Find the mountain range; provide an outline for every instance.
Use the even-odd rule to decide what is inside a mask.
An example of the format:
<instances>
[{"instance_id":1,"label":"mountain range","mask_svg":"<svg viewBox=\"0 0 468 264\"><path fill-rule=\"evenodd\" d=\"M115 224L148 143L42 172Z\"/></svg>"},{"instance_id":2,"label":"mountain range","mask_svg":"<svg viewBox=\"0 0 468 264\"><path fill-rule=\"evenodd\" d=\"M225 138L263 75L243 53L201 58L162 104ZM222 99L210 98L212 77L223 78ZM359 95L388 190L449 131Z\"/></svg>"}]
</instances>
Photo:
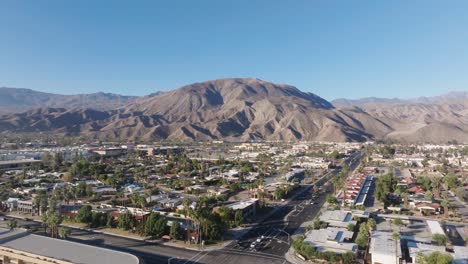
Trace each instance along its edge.
<instances>
[{"instance_id":1,"label":"mountain range","mask_svg":"<svg viewBox=\"0 0 468 264\"><path fill-rule=\"evenodd\" d=\"M125 96L103 92L88 94L64 95L40 92L29 89L0 87L0 113L11 113L29 110L37 108L48 107L67 108L72 109L93 108L99 110L109 110L118 108L124 106L136 98L132 96Z\"/></svg>"},{"instance_id":2,"label":"mountain range","mask_svg":"<svg viewBox=\"0 0 468 264\"><path fill-rule=\"evenodd\" d=\"M426 142L445 143L449 141L468 142L468 92L452 93L438 97L420 98L410 100L371 98L355 100L340 99L330 102L312 93L302 91L290 85L278 84L252 78L229 78L191 84L171 91L154 93L143 97L132 97L100 93L84 95L57 95L37 92L25 89L4 88L0 89L0 108L4 113L0 117L0 134L49 132L71 136L83 136L102 139L106 138L189 141L222 139L229 141L267 140L296 141L300 140L345 141L388 140L406 142Z\"/></svg>"}]
</instances>

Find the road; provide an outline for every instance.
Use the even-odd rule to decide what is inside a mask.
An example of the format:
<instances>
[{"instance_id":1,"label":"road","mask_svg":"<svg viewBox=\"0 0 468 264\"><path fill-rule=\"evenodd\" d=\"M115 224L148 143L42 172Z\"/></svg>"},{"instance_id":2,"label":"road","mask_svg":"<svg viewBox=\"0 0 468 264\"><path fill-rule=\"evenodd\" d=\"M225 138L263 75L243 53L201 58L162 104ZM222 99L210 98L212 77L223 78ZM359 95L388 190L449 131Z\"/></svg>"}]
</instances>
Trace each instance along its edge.
<instances>
[{"instance_id":1,"label":"road","mask_svg":"<svg viewBox=\"0 0 468 264\"><path fill-rule=\"evenodd\" d=\"M268 219L254 227L237 241L233 241L223 249L211 251L196 251L173 247L126 238L74 229L69 239L73 241L107 248L130 253L140 258L143 263L162 263L185 264L203 263L214 264L237 264L241 263L250 264L266 263L281 264L287 263L284 257L290 246L290 236L300 227L303 222L313 219L317 214L325 201L326 194L332 191L331 185L317 194L312 205L312 185L302 185L298 195L280 208ZM351 169L356 168L359 164L361 156L358 152L343 162ZM40 223L30 221L18 220L18 226L40 227ZM322 186L332 175L338 174L339 169L333 169L317 183ZM262 235L266 238L256 250L250 248L250 244Z\"/></svg>"},{"instance_id":2,"label":"road","mask_svg":"<svg viewBox=\"0 0 468 264\"><path fill-rule=\"evenodd\" d=\"M279 211L269 218L267 222L262 223L242 237L239 241L235 241L229 244L226 248L248 253L275 255L281 257L285 255L289 248L292 242L290 238L294 233L303 223L312 219L319 213L321 208L325 202L327 194L333 192L333 187L330 183L327 188L316 194L313 193L312 185L306 185L302 186L302 193L290 201ZM361 158L361 153L356 153L343 162L353 171L359 165ZM334 175L336 176L340 171L338 168L331 171L326 175L318 180L317 184L322 185ZM262 237L264 237L258 248L251 248L253 242Z\"/></svg>"}]
</instances>

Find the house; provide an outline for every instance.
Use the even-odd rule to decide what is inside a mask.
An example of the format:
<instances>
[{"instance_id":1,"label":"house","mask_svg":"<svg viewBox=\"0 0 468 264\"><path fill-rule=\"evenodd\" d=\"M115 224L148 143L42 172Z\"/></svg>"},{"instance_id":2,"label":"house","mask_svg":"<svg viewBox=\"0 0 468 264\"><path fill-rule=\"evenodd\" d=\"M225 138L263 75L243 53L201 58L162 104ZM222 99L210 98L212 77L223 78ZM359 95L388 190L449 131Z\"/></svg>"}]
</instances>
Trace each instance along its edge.
<instances>
[{"instance_id":1,"label":"house","mask_svg":"<svg viewBox=\"0 0 468 264\"><path fill-rule=\"evenodd\" d=\"M453 264L468 264L468 247L466 246L453 246L454 251L453 258Z\"/></svg>"},{"instance_id":2,"label":"house","mask_svg":"<svg viewBox=\"0 0 468 264\"><path fill-rule=\"evenodd\" d=\"M407 244L409 255L411 257L412 263L418 263L417 260L417 255L419 254L428 255L436 251L443 253L445 253L445 247L443 246L439 246L418 242L412 241L408 241Z\"/></svg>"},{"instance_id":3,"label":"house","mask_svg":"<svg viewBox=\"0 0 468 264\"><path fill-rule=\"evenodd\" d=\"M140 186L135 184L127 184L122 187L125 192L129 193L133 193L143 190L143 187Z\"/></svg>"},{"instance_id":4,"label":"house","mask_svg":"<svg viewBox=\"0 0 468 264\"><path fill-rule=\"evenodd\" d=\"M402 257L402 254L400 240L396 241L392 238L392 233L390 232L374 231L371 236L371 240L369 250L370 255L371 253L371 263L374 264L399 263Z\"/></svg>"},{"instance_id":5,"label":"house","mask_svg":"<svg viewBox=\"0 0 468 264\"><path fill-rule=\"evenodd\" d=\"M34 204L33 200L32 199L30 200L21 200L17 202L17 209L19 212L26 213L32 213L35 211Z\"/></svg>"},{"instance_id":6,"label":"house","mask_svg":"<svg viewBox=\"0 0 468 264\"><path fill-rule=\"evenodd\" d=\"M90 152L92 152L101 156L106 157L117 157L123 155L127 153L127 149L121 148L98 148L100 149L95 149Z\"/></svg>"},{"instance_id":7,"label":"house","mask_svg":"<svg viewBox=\"0 0 468 264\"><path fill-rule=\"evenodd\" d=\"M441 212L441 207L439 204L435 203L416 203L418 204L414 204L414 207L422 213L431 214L440 214Z\"/></svg>"},{"instance_id":8,"label":"house","mask_svg":"<svg viewBox=\"0 0 468 264\"><path fill-rule=\"evenodd\" d=\"M94 187L93 189L93 193L107 195L109 195L117 193L117 192L116 188L108 187Z\"/></svg>"},{"instance_id":9,"label":"house","mask_svg":"<svg viewBox=\"0 0 468 264\"><path fill-rule=\"evenodd\" d=\"M285 174L282 178L288 181L290 181L294 179L295 178L300 177L304 175L305 171L304 169L295 169Z\"/></svg>"},{"instance_id":10,"label":"house","mask_svg":"<svg viewBox=\"0 0 468 264\"><path fill-rule=\"evenodd\" d=\"M249 199L235 202L231 204L229 204L226 206L234 211L238 210L242 211L244 217L254 217L256 213L256 209L258 201L258 199L252 198Z\"/></svg>"},{"instance_id":11,"label":"house","mask_svg":"<svg viewBox=\"0 0 468 264\"><path fill-rule=\"evenodd\" d=\"M226 194L228 194L230 190L226 188L221 188L215 187L217 188L209 188L207 191L207 193L211 196L216 196Z\"/></svg>"},{"instance_id":12,"label":"house","mask_svg":"<svg viewBox=\"0 0 468 264\"><path fill-rule=\"evenodd\" d=\"M18 202L19 201L21 200L18 198L8 198L4 203L8 209L9 211L16 210Z\"/></svg>"},{"instance_id":13,"label":"house","mask_svg":"<svg viewBox=\"0 0 468 264\"><path fill-rule=\"evenodd\" d=\"M406 191L411 195L424 195L425 193L425 191L418 185L414 185L416 186L413 186Z\"/></svg>"},{"instance_id":14,"label":"house","mask_svg":"<svg viewBox=\"0 0 468 264\"><path fill-rule=\"evenodd\" d=\"M329 251L341 254L349 251L356 252L358 248L357 244L351 242L354 232L348 231L343 228L335 228L329 227L325 229L312 230L307 233L304 242L309 244L315 247L317 251L321 252L324 251Z\"/></svg>"},{"instance_id":15,"label":"house","mask_svg":"<svg viewBox=\"0 0 468 264\"><path fill-rule=\"evenodd\" d=\"M353 215L351 211L339 210L328 210L330 211L326 211L319 217L320 221L326 222L329 226L333 227L346 228L350 224L356 225L357 221L353 220Z\"/></svg>"}]
</instances>

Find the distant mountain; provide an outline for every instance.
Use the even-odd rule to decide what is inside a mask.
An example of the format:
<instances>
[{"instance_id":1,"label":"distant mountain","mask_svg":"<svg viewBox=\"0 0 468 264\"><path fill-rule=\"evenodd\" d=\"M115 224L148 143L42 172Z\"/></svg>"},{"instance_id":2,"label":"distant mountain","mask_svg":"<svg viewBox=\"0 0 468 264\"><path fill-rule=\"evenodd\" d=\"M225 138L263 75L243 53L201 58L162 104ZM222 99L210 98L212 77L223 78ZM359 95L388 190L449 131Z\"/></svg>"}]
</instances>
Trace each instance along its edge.
<instances>
[{"instance_id":1,"label":"distant mountain","mask_svg":"<svg viewBox=\"0 0 468 264\"><path fill-rule=\"evenodd\" d=\"M90 108L98 110L111 110L125 105L134 100L137 97L119 95L115 94L107 93L79 94L75 95L62 95L42 92L21 88L12 88L0 87L0 112L7 113L26 111L32 109L44 107L78 109Z\"/></svg>"},{"instance_id":2,"label":"distant mountain","mask_svg":"<svg viewBox=\"0 0 468 264\"><path fill-rule=\"evenodd\" d=\"M444 142L456 140L460 142L468 142L468 108L465 92L438 97L409 100L369 98L358 100L342 100L334 101L335 105L312 93L301 91L295 87L283 84L277 84L252 78L230 78L191 84L171 91L157 93L142 97L128 98L125 104L115 103L113 107L104 108L88 107L60 107L38 102L42 108L4 115L0 117L0 134L49 132L73 136L81 135L101 139L110 138L189 141L221 139L231 141L266 140L294 141L301 140L340 141L395 140L405 142Z\"/></svg>"},{"instance_id":3,"label":"distant mountain","mask_svg":"<svg viewBox=\"0 0 468 264\"><path fill-rule=\"evenodd\" d=\"M357 107L368 113L393 128L393 131L384 136L385 138L403 142L444 142L456 140L460 142L468 142L468 92L452 92L444 95L432 97L422 97L404 100L399 99L368 98L353 100L348 100L344 99L334 100L333 104L341 109L346 109Z\"/></svg>"},{"instance_id":4,"label":"distant mountain","mask_svg":"<svg viewBox=\"0 0 468 264\"><path fill-rule=\"evenodd\" d=\"M396 98L390 99L386 98L368 97L367 98L355 99L346 99L344 98L336 99L330 102L336 107L342 108L345 107L351 107L355 106L360 107L364 107L369 105L384 104L397 104L402 103L405 101L404 100Z\"/></svg>"},{"instance_id":5,"label":"distant mountain","mask_svg":"<svg viewBox=\"0 0 468 264\"><path fill-rule=\"evenodd\" d=\"M336 107L342 108L355 106L363 108L368 108L377 107L400 104L440 104L438 105L447 104L461 104L468 108L468 92L462 91L452 92L443 95L431 97L420 97L411 99L387 98L370 97L358 99L348 99L342 98L333 100L331 103Z\"/></svg>"},{"instance_id":6,"label":"distant mountain","mask_svg":"<svg viewBox=\"0 0 468 264\"><path fill-rule=\"evenodd\" d=\"M112 111L71 110L63 108L50 108L6 115L0 118L0 131L6 133L50 131L67 135L85 135L97 138L103 137L154 139L189 140L204 140L221 139L241 141L250 140L317 140L340 141L361 141L373 139L373 135L391 132L390 128L376 120L365 112L352 110L348 111L336 110L329 102L314 94L301 91L293 86L277 84L250 78L233 78L216 80L188 85L178 89L151 96L140 97L120 109Z\"/></svg>"}]
</instances>

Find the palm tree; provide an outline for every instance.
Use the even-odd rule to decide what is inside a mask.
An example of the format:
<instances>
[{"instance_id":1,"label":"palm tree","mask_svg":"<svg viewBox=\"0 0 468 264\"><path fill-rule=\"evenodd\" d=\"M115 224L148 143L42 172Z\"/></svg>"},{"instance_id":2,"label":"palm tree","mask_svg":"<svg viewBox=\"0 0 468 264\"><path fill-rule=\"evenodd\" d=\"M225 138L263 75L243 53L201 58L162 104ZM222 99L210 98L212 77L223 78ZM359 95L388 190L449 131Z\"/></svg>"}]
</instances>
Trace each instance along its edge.
<instances>
[{"instance_id":1,"label":"palm tree","mask_svg":"<svg viewBox=\"0 0 468 264\"><path fill-rule=\"evenodd\" d=\"M441 203L441 204L444 208L444 217L448 217L449 213L449 207L448 196L448 192L446 191L445 190L442 194L444 200Z\"/></svg>"},{"instance_id":2,"label":"palm tree","mask_svg":"<svg viewBox=\"0 0 468 264\"><path fill-rule=\"evenodd\" d=\"M62 227L60 228L59 229L59 236L63 239L67 239L69 237L71 233L71 229L67 227Z\"/></svg>"},{"instance_id":3,"label":"palm tree","mask_svg":"<svg viewBox=\"0 0 468 264\"><path fill-rule=\"evenodd\" d=\"M431 183L432 191L436 199L439 199L440 197L440 189L442 185L443 181L443 178L441 177L433 177L431 181Z\"/></svg>"},{"instance_id":4,"label":"palm tree","mask_svg":"<svg viewBox=\"0 0 468 264\"><path fill-rule=\"evenodd\" d=\"M408 208L409 204L409 197L408 197L409 195L406 189L403 193L404 200L404 204L405 208Z\"/></svg>"},{"instance_id":5,"label":"palm tree","mask_svg":"<svg viewBox=\"0 0 468 264\"><path fill-rule=\"evenodd\" d=\"M401 238L400 234L395 232L395 233L392 234L392 238L395 242L395 250L396 264L398 264L399 263L398 258L398 243Z\"/></svg>"},{"instance_id":6,"label":"palm tree","mask_svg":"<svg viewBox=\"0 0 468 264\"><path fill-rule=\"evenodd\" d=\"M186 228L187 234L186 236L187 240L190 240L189 233L189 226L190 208L190 200L187 198L183 200L184 214L186 221Z\"/></svg>"}]
</instances>

